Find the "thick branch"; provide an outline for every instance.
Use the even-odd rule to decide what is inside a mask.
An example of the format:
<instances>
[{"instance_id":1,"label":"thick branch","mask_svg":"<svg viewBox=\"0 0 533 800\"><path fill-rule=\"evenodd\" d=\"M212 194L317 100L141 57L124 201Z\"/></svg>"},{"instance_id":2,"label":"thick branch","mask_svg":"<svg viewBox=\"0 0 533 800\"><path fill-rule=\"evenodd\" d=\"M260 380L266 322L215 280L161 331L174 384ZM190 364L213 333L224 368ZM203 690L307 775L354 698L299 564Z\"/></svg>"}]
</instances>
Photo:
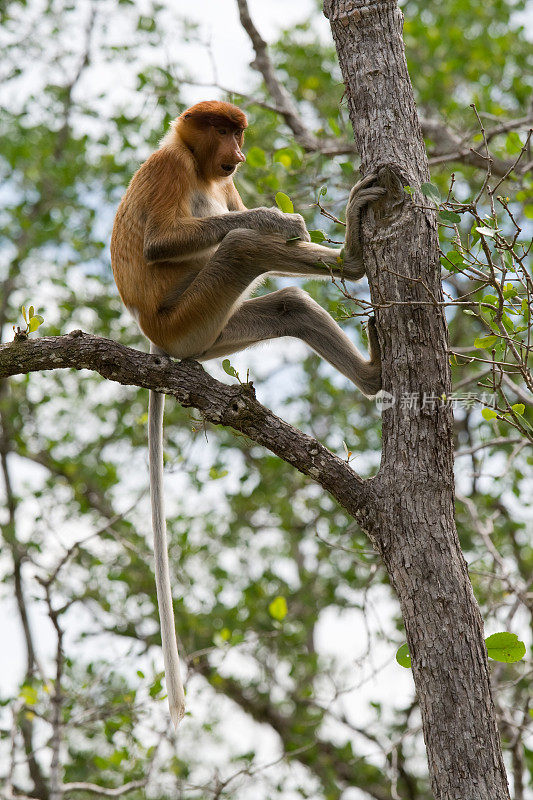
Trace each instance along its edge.
<instances>
[{"instance_id":1,"label":"thick branch","mask_svg":"<svg viewBox=\"0 0 533 800\"><path fill-rule=\"evenodd\" d=\"M136 385L174 396L182 406L198 408L206 420L216 425L226 425L244 434L257 443L264 446L327 490L365 528L375 515L374 496L371 482L362 480L347 463L333 454L317 441L286 423L257 401L252 384L229 386L216 381L197 362L186 360L176 363L166 357L154 356L137 351L110 340L75 331L65 336L18 341L0 346L0 378L44 370L63 368L86 369L95 371L107 379L126 385Z\"/></svg>"}]
</instances>

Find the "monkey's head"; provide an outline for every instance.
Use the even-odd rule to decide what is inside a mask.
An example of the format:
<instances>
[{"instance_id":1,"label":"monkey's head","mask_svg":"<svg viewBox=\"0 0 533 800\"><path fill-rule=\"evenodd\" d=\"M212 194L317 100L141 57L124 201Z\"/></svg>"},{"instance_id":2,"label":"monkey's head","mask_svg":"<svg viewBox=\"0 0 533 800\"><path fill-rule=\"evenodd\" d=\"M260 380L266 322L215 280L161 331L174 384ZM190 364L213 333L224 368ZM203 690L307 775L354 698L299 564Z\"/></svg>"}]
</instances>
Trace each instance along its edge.
<instances>
[{"instance_id":1,"label":"monkey's head","mask_svg":"<svg viewBox=\"0 0 533 800\"><path fill-rule=\"evenodd\" d=\"M248 125L246 115L237 107L229 103L217 101L203 101L184 111L176 121L176 130L183 142L193 152L199 171L203 177L211 179L221 179L232 175L240 163L246 160L241 150L244 137L244 130Z\"/></svg>"}]
</instances>

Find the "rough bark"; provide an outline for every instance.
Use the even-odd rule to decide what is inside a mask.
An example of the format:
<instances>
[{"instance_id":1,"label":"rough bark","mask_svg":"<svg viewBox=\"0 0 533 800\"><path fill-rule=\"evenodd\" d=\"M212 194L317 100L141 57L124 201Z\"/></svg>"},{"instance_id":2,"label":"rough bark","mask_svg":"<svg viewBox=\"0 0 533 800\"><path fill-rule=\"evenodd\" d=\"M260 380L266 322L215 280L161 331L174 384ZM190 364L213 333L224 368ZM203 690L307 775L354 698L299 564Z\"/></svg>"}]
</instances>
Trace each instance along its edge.
<instances>
[{"instance_id":1,"label":"rough bark","mask_svg":"<svg viewBox=\"0 0 533 800\"><path fill-rule=\"evenodd\" d=\"M442 306L436 218L419 191L411 201L400 184L416 187L429 180L428 166L404 54L401 15L395 0L325 0L324 13L329 17L346 88L349 111L364 173L377 172L382 183L390 188L389 198L367 215L365 255L382 348L384 388L394 396L394 403L383 415L383 448L381 468L372 488L379 497L377 516L370 519L369 532L380 551L401 604L421 711L433 792L436 800L505 800L509 795L494 711L482 622L459 545L454 519L452 416L450 405L437 400L450 392L446 323Z\"/></svg>"}]
</instances>

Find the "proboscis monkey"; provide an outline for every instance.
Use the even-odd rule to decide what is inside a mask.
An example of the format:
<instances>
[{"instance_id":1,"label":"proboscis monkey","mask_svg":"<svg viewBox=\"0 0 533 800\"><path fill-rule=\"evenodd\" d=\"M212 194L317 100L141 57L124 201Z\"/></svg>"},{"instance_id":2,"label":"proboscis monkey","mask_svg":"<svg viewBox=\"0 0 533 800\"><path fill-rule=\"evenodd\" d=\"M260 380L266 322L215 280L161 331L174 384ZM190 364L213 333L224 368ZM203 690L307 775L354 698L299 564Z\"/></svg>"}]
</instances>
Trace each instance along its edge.
<instances>
[{"instance_id":1,"label":"proboscis monkey","mask_svg":"<svg viewBox=\"0 0 533 800\"><path fill-rule=\"evenodd\" d=\"M370 320L368 328L370 359L366 361L330 315L299 287L288 287L254 299L247 299L254 287L268 273L286 276L328 278L332 275L355 281L364 275L359 218L364 207L382 196L386 190L375 185L376 175L365 176L351 191L346 210L346 239L343 251L312 243L300 214L286 214L275 208L246 209L231 178L245 157L241 149L247 121L242 110L226 102L208 101L195 104L177 118L158 148L136 172L117 211L111 243L111 256L114 275L122 300L152 344L152 351L202 361L233 353L262 341L285 336L299 337L358 386L364 394L375 395L381 387L381 363L374 321ZM170 712L176 726L185 713L184 693L180 675L169 574L162 488L162 427L164 395L150 391L149 416L149 451L156 582Z\"/></svg>"}]
</instances>

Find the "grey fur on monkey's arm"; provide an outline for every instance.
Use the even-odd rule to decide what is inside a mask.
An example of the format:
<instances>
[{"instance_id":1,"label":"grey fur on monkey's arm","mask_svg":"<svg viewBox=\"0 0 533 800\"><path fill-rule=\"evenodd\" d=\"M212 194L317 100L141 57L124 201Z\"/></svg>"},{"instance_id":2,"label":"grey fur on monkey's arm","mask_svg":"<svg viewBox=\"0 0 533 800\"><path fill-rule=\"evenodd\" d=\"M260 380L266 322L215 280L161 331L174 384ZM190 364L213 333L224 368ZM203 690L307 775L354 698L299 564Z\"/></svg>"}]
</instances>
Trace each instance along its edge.
<instances>
[{"instance_id":1,"label":"grey fur on monkey's arm","mask_svg":"<svg viewBox=\"0 0 533 800\"><path fill-rule=\"evenodd\" d=\"M229 232L237 228L254 230L265 233L277 233L287 238L298 238L309 243L310 239L302 216L298 214L286 214L275 208L259 208L242 211L232 211L222 215L202 218L186 218L173 230L161 230L155 221L149 219L146 225L143 252L144 260L152 262L184 258L220 243Z\"/></svg>"}]
</instances>

